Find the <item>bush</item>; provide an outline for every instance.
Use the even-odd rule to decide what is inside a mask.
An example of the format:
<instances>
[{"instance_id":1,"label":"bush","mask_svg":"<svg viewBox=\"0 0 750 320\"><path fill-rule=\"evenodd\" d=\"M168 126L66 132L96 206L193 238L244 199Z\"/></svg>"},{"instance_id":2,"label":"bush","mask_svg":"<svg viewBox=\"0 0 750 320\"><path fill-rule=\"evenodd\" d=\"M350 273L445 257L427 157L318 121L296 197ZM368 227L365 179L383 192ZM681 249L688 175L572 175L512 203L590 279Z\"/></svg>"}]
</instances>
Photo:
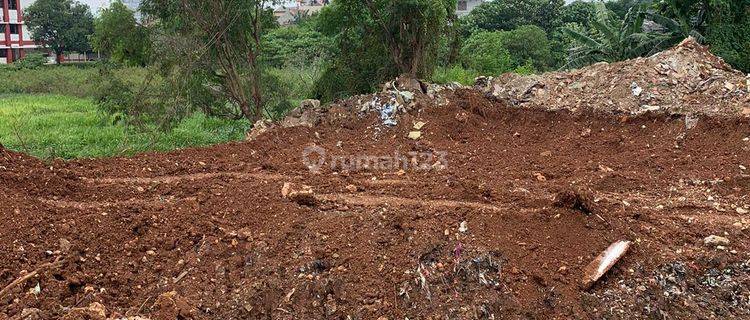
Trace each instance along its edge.
<instances>
[{"instance_id":1,"label":"bush","mask_svg":"<svg viewBox=\"0 0 750 320\"><path fill-rule=\"evenodd\" d=\"M333 39L316 31L301 27L293 26L288 27L273 29L263 36L264 46L264 58L266 62L275 67L282 67L288 64L312 63L330 58L333 45Z\"/></svg>"},{"instance_id":2,"label":"bush","mask_svg":"<svg viewBox=\"0 0 750 320\"><path fill-rule=\"evenodd\" d=\"M13 64L19 69L36 69L40 68L46 64L47 60L41 53L30 53L20 60Z\"/></svg>"},{"instance_id":3,"label":"bush","mask_svg":"<svg viewBox=\"0 0 750 320\"><path fill-rule=\"evenodd\" d=\"M548 70L554 63L550 42L545 31L538 26L528 25L509 31L478 31L471 35L465 42L461 51L461 61L465 67L487 74L499 74L515 70L519 70L524 73Z\"/></svg>"},{"instance_id":4,"label":"bush","mask_svg":"<svg viewBox=\"0 0 750 320\"><path fill-rule=\"evenodd\" d=\"M480 31L473 34L465 41L461 51L461 61L465 67L487 74L499 74L511 71L514 67L514 63L509 51L503 45L503 32Z\"/></svg>"}]
</instances>

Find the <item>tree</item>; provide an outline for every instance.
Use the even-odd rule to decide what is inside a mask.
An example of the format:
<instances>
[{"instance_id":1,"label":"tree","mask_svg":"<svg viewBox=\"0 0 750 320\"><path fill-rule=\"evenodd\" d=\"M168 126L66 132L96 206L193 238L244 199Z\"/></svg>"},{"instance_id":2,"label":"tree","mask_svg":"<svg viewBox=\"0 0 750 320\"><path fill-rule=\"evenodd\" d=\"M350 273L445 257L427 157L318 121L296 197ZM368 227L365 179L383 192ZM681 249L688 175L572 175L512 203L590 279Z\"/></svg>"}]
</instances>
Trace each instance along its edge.
<instances>
[{"instance_id":1,"label":"tree","mask_svg":"<svg viewBox=\"0 0 750 320\"><path fill-rule=\"evenodd\" d=\"M670 46L680 41L689 35L709 45L712 52L720 56L735 67L746 72L750 71L750 1L744 0L661 0L655 4L655 11L650 17L664 28L664 32L671 36L662 47Z\"/></svg>"},{"instance_id":2,"label":"tree","mask_svg":"<svg viewBox=\"0 0 750 320\"><path fill-rule=\"evenodd\" d=\"M91 42L94 49L110 57L113 61L130 65L145 65L148 59L149 35L147 29L137 23L133 11L123 4L121 0L116 0L107 8L102 10L99 17L95 20L95 32L91 38Z\"/></svg>"},{"instance_id":3,"label":"tree","mask_svg":"<svg viewBox=\"0 0 750 320\"><path fill-rule=\"evenodd\" d=\"M172 80L175 93L188 100L196 96L192 89L211 92L220 100L228 103L212 103L220 106L228 104L237 106L240 115L252 122L259 120L269 113L267 109L266 75L262 62L262 37L266 30L276 25L270 7L275 1L257 0L147 0L142 3L142 11L158 20L164 32L158 36L160 43L154 46L160 46L159 63L165 78ZM205 103L205 98L198 102Z\"/></svg>"},{"instance_id":4,"label":"tree","mask_svg":"<svg viewBox=\"0 0 750 320\"><path fill-rule=\"evenodd\" d=\"M576 68L602 61L611 62L624 60L644 55L663 42L664 38L657 35L644 32L643 27L645 11L638 7L631 7L623 20L618 19L614 13L606 8L602 3L596 3L596 18L590 22L594 30L588 34L569 28L563 28L564 32L579 44L575 47L571 48L565 68L571 67Z\"/></svg>"},{"instance_id":5,"label":"tree","mask_svg":"<svg viewBox=\"0 0 750 320\"><path fill-rule=\"evenodd\" d=\"M487 74L492 74L496 75L511 71L514 67L514 63L510 53L504 46L503 32L499 31L479 31L471 35L465 42L461 51L461 57L463 65L468 68Z\"/></svg>"},{"instance_id":6,"label":"tree","mask_svg":"<svg viewBox=\"0 0 750 320\"><path fill-rule=\"evenodd\" d=\"M450 17L455 15L456 0L337 0L321 11L318 23L320 32L336 40L334 59L330 62L320 80L316 82L315 88L316 96L324 100L329 100L352 94L368 92L374 90L376 84L400 75L411 77L429 77L434 72L441 36L448 31Z\"/></svg>"},{"instance_id":7,"label":"tree","mask_svg":"<svg viewBox=\"0 0 750 320\"><path fill-rule=\"evenodd\" d=\"M624 19L629 10L634 7L639 7L650 4L653 0L614 0L610 1L606 1L605 4L606 8L613 12L619 19Z\"/></svg>"},{"instance_id":8,"label":"tree","mask_svg":"<svg viewBox=\"0 0 750 320\"><path fill-rule=\"evenodd\" d=\"M502 32L502 40L503 46L510 54L514 61L516 67L530 64L536 71L545 71L552 63L551 45L546 33L542 28L534 25L528 25L526 26L521 26L513 30Z\"/></svg>"},{"instance_id":9,"label":"tree","mask_svg":"<svg viewBox=\"0 0 750 320\"><path fill-rule=\"evenodd\" d=\"M94 32L93 17L88 6L71 0L37 0L26 9L26 21L35 41L49 48L56 54L58 63L64 52L85 52L90 51L89 36Z\"/></svg>"},{"instance_id":10,"label":"tree","mask_svg":"<svg viewBox=\"0 0 750 320\"><path fill-rule=\"evenodd\" d=\"M439 36L446 26L448 18L455 13L456 2L452 0L402 0L398 1L388 0L339 0L343 13L357 18L369 35L377 35L385 45L394 64L400 74L416 77L430 74L432 70L431 59L435 59Z\"/></svg>"},{"instance_id":11,"label":"tree","mask_svg":"<svg viewBox=\"0 0 750 320\"><path fill-rule=\"evenodd\" d=\"M750 72L750 1L744 0L724 0L722 1L709 1L711 6L707 13L705 31L703 32L712 52L723 58L734 67L747 73Z\"/></svg>"},{"instance_id":12,"label":"tree","mask_svg":"<svg viewBox=\"0 0 750 320\"><path fill-rule=\"evenodd\" d=\"M546 32L550 32L559 27L560 23L559 15L565 3L565 0L496 0L494 1L486 2L477 7L465 19L465 24L469 30L475 30L479 29L492 31L503 30L512 30L524 25L535 25L541 27Z\"/></svg>"},{"instance_id":13,"label":"tree","mask_svg":"<svg viewBox=\"0 0 750 320\"><path fill-rule=\"evenodd\" d=\"M589 27L589 23L595 18L596 12L596 8L595 3L578 0L568 4L561 9L560 14L560 20L562 24L576 23L577 24L585 27Z\"/></svg>"},{"instance_id":14,"label":"tree","mask_svg":"<svg viewBox=\"0 0 750 320\"><path fill-rule=\"evenodd\" d=\"M545 32L537 26L523 26L510 31L479 31L472 34L465 42L461 51L462 64L466 67L483 73L494 74L499 74L512 71L521 68L526 72L546 70L551 60L550 43Z\"/></svg>"},{"instance_id":15,"label":"tree","mask_svg":"<svg viewBox=\"0 0 750 320\"><path fill-rule=\"evenodd\" d=\"M330 58L333 45L333 39L309 27L295 25L283 28L277 28L269 32L263 36L264 52L264 61L275 67L282 67L286 64L292 62L306 61L311 62Z\"/></svg>"}]
</instances>

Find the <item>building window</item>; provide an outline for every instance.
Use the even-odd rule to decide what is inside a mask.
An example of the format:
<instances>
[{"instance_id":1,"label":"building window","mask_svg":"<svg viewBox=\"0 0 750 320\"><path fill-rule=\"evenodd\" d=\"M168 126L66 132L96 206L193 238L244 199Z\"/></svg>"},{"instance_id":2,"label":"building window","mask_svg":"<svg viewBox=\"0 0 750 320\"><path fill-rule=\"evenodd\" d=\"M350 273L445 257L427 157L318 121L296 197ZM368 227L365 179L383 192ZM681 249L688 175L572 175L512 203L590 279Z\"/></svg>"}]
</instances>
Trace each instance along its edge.
<instances>
[{"instance_id":1,"label":"building window","mask_svg":"<svg viewBox=\"0 0 750 320\"><path fill-rule=\"evenodd\" d=\"M0 58L7 58L7 51L9 50L5 49L0 49Z\"/></svg>"},{"instance_id":2,"label":"building window","mask_svg":"<svg viewBox=\"0 0 750 320\"><path fill-rule=\"evenodd\" d=\"M9 25L10 29L10 33L12 34L16 34L16 36L19 32L19 25L15 24L11 24Z\"/></svg>"},{"instance_id":3,"label":"building window","mask_svg":"<svg viewBox=\"0 0 750 320\"><path fill-rule=\"evenodd\" d=\"M460 11L466 11L468 8L468 1L464 0L460 0L462 1L458 1L458 5L457 10Z\"/></svg>"},{"instance_id":4,"label":"building window","mask_svg":"<svg viewBox=\"0 0 750 320\"><path fill-rule=\"evenodd\" d=\"M17 10L18 7L17 2L19 0L10 0L9 3L9 10Z\"/></svg>"}]
</instances>

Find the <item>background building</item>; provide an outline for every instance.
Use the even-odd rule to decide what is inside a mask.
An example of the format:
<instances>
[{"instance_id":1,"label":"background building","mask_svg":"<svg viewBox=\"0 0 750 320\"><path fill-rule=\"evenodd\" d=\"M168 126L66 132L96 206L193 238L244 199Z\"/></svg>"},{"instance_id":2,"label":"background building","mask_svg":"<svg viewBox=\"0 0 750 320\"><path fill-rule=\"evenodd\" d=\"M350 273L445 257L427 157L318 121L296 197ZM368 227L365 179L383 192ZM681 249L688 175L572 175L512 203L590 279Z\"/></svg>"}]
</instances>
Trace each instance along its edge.
<instances>
[{"instance_id":1,"label":"background building","mask_svg":"<svg viewBox=\"0 0 750 320\"><path fill-rule=\"evenodd\" d=\"M459 0L457 3L457 8L456 13L459 17L467 15L476 7L486 1L484 0Z\"/></svg>"},{"instance_id":2,"label":"background building","mask_svg":"<svg viewBox=\"0 0 750 320\"><path fill-rule=\"evenodd\" d=\"M23 18L23 9L32 3L34 0L0 0L0 64L7 64L24 57L28 52L36 50L38 47L33 41Z\"/></svg>"},{"instance_id":3,"label":"background building","mask_svg":"<svg viewBox=\"0 0 750 320\"><path fill-rule=\"evenodd\" d=\"M285 26L291 25L297 23L300 18L317 13L326 5L330 4L330 0L299 0L289 3L285 3L274 10L274 15L280 25Z\"/></svg>"}]
</instances>

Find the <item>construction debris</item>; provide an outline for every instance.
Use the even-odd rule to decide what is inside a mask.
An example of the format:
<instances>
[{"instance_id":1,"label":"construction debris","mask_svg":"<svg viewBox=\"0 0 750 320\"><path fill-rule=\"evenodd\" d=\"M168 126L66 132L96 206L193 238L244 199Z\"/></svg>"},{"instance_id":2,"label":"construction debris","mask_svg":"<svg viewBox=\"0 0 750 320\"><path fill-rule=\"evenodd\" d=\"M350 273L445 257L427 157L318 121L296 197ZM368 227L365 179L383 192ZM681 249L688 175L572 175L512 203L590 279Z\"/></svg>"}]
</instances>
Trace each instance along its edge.
<instances>
[{"instance_id":1,"label":"construction debris","mask_svg":"<svg viewBox=\"0 0 750 320\"><path fill-rule=\"evenodd\" d=\"M711 235L705 238L704 239L704 244L705 244L709 246L726 246L730 244L730 240L728 238L720 236L715 235Z\"/></svg>"},{"instance_id":2,"label":"construction debris","mask_svg":"<svg viewBox=\"0 0 750 320\"><path fill-rule=\"evenodd\" d=\"M101 304L96 302L92 302L88 307L82 308L75 308L71 309L69 313L62 317L62 320L79 320L83 319L90 320L103 320L107 319L106 312L106 308Z\"/></svg>"},{"instance_id":3,"label":"construction debris","mask_svg":"<svg viewBox=\"0 0 750 320\"><path fill-rule=\"evenodd\" d=\"M698 53L684 48L672 59L643 58L620 64L598 64L580 71L516 78L509 88L487 77L484 85L503 95L497 96L454 85L434 85L416 81L393 83L382 92L342 100L324 108L309 100L285 124L299 127L285 130L281 123L261 122L255 127L255 141L119 158L46 162L0 148L0 201L4 215L0 279L9 288L0 291L0 319L54 319L94 302L106 303L109 318L122 319L118 312L158 319L332 318L401 319L427 313L436 318L465 319L521 318L584 319L658 318L744 319L750 317L750 276L748 220L750 120L727 112L728 121L706 113L731 107L747 88L732 72L713 69L712 58L696 62L699 73L727 75L686 96L682 83L661 87L660 63L691 60ZM326 160L361 164L361 170L306 170L299 158L312 146L326 147ZM668 116L685 97L688 106L707 105L680 116ZM639 246L630 252L630 242L621 240L588 264L607 244L625 235ZM68 261L31 271L45 258L61 256ZM380 112L388 104L395 126L384 125ZM559 97L565 112L547 112L559 106L554 99L546 106L539 97ZM413 131L423 134L417 143L406 137ZM567 112L580 101L582 114ZM717 234L705 246L703 236ZM632 117L647 110L656 113ZM561 82L561 92L551 92Z\"/></svg>"},{"instance_id":4,"label":"construction debris","mask_svg":"<svg viewBox=\"0 0 750 320\"><path fill-rule=\"evenodd\" d=\"M582 280L582 286L584 290L588 290L590 288L625 255L630 247L631 241L621 240L610 245L606 250L601 253L590 263L583 269L584 273Z\"/></svg>"},{"instance_id":5,"label":"construction debris","mask_svg":"<svg viewBox=\"0 0 750 320\"><path fill-rule=\"evenodd\" d=\"M283 198L286 198L301 205L309 206L313 206L318 202L311 187L306 185L297 185L288 182L283 185L281 192Z\"/></svg>"},{"instance_id":6,"label":"construction debris","mask_svg":"<svg viewBox=\"0 0 750 320\"><path fill-rule=\"evenodd\" d=\"M542 75L522 76L514 74L505 74L496 78L481 77L476 80L475 88L515 106L553 110L566 109L578 112L587 110L615 113L637 114L645 112L664 112L670 114L686 114L691 113L721 116L742 114L750 115L750 94L748 77L743 73L733 69L721 59L711 54L706 47L700 45L692 38L688 38L675 47L648 57L613 63L599 63L577 70L549 73Z\"/></svg>"}]
</instances>

